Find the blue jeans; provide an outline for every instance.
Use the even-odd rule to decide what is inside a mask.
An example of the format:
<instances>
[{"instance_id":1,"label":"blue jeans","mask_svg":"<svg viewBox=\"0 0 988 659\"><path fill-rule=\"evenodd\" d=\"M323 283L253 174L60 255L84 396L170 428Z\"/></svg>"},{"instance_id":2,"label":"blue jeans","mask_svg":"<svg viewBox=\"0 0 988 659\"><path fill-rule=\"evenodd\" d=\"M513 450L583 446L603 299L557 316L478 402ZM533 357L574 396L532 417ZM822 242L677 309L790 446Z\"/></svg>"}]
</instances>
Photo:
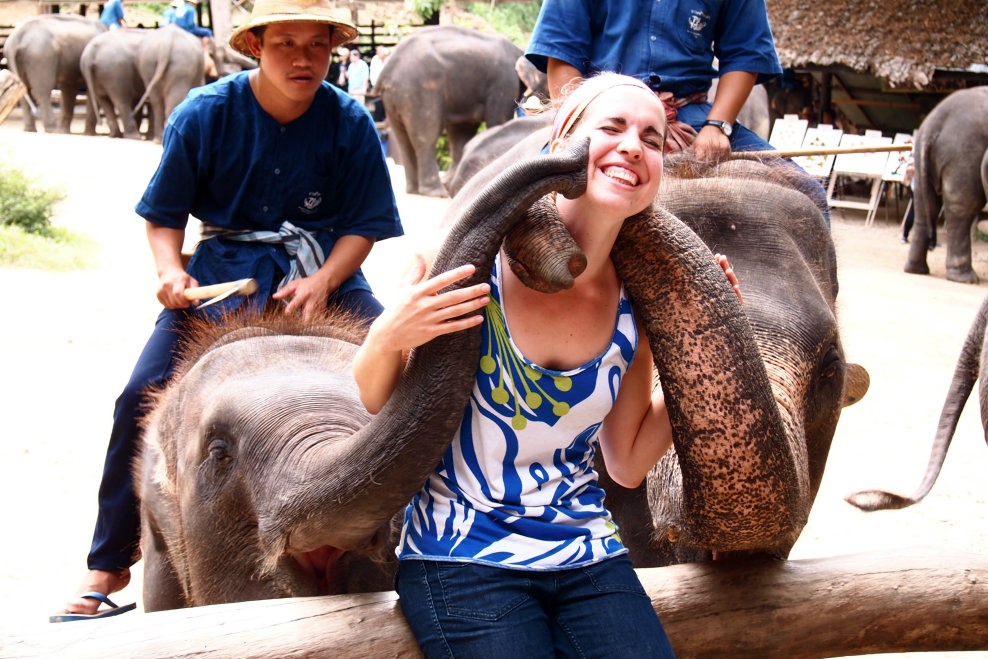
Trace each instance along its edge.
<instances>
[{"instance_id":1,"label":"blue jeans","mask_svg":"<svg viewBox=\"0 0 988 659\"><path fill-rule=\"evenodd\" d=\"M550 571L517 570L472 563L407 559L400 562L396 585L404 615L426 658L432 659L442 657L480 659L576 657L618 658L675 657L663 628L626 555L620 555L588 566Z\"/></svg>"}]
</instances>

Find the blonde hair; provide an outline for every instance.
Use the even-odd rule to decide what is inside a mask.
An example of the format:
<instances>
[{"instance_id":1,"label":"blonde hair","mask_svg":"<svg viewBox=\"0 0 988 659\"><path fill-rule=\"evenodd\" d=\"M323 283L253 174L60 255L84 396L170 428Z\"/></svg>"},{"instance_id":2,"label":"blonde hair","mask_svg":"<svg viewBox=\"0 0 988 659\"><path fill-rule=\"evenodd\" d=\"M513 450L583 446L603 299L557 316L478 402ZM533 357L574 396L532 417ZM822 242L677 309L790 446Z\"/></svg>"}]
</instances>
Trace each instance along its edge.
<instances>
[{"instance_id":1,"label":"blonde hair","mask_svg":"<svg viewBox=\"0 0 988 659\"><path fill-rule=\"evenodd\" d=\"M577 125L588 105L603 93L613 88L621 86L627 86L638 87L653 94L651 89L643 82L635 78L621 74L607 72L603 72L580 82L567 92L557 110L553 123L553 128L550 140L550 146L554 141L567 137ZM564 90L571 85L564 85Z\"/></svg>"}]
</instances>

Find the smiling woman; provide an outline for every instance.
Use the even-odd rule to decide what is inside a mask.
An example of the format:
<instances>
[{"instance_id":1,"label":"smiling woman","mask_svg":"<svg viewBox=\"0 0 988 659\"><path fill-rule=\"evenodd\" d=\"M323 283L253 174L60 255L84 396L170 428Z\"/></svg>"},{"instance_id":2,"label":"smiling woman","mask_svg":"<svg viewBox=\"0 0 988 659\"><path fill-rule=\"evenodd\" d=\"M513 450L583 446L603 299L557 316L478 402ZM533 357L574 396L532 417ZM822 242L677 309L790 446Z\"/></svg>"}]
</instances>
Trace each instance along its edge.
<instances>
[{"instance_id":1,"label":"smiling woman","mask_svg":"<svg viewBox=\"0 0 988 659\"><path fill-rule=\"evenodd\" d=\"M644 593L603 500L592 458L601 448L613 479L634 488L671 444L671 431L662 390L651 391L652 354L609 254L626 219L649 208L661 182L665 113L657 97L639 80L605 73L573 90L559 110L549 155L534 159L531 167L585 153L573 176L586 183L572 200L554 192L536 204L554 210L587 259L570 288L551 294L527 288L498 254L489 280L449 291L448 286L471 277L488 263L468 263L425 280L421 265L415 286L374 322L353 363L363 404L375 414L389 401L405 368L403 354L437 337L482 325L480 355L471 395L448 452L408 507L398 553L400 564L397 587L403 612L426 656L674 656L662 626Z\"/></svg>"}]
</instances>

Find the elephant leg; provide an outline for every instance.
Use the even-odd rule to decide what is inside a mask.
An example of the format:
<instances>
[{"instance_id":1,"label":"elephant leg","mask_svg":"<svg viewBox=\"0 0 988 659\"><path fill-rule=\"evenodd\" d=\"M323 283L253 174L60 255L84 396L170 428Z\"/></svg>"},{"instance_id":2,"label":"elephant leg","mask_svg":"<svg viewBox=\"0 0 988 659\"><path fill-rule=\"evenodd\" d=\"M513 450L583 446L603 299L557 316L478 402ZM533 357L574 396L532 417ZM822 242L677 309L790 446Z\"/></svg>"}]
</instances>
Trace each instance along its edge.
<instances>
[{"instance_id":1,"label":"elephant leg","mask_svg":"<svg viewBox=\"0 0 988 659\"><path fill-rule=\"evenodd\" d=\"M138 121L131 112L131 110L137 99L131 98L128 96L122 96L119 101L114 103L119 110L119 117L123 125L123 136L130 139L136 139L140 137L139 125Z\"/></svg>"},{"instance_id":2,"label":"elephant leg","mask_svg":"<svg viewBox=\"0 0 988 659\"><path fill-rule=\"evenodd\" d=\"M930 237L935 229L936 218L940 208L941 201L932 188L923 182L919 182L914 191L914 223L909 238L909 249L904 271L913 274L929 274L929 269L927 261L927 253L930 242Z\"/></svg>"},{"instance_id":3,"label":"elephant leg","mask_svg":"<svg viewBox=\"0 0 988 659\"><path fill-rule=\"evenodd\" d=\"M476 135L480 124L471 122L469 123L453 123L447 124L446 129L450 153L451 162L448 170L443 178L444 187L448 187L448 183L452 180L459 165L467 142Z\"/></svg>"},{"instance_id":4,"label":"elephant leg","mask_svg":"<svg viewBox=\"0 0 988 659\"><path fill-rule=\"evenodd\" d=\"M406 194L418 194L418 170L416 157L414 148L404 124L398 121L391 120L391 136L395 138L400 155L406 182Z\"/></svg>"},{"instance_id":5,"label":"elephant leg","mask_svg":"<svg viewBox=\"0 0 988 659\"><path fill-rule=\"evenodd\" d=\"M946 237L945 244L947 253L945 262L946 268L946 278L951 281L966 283L978 283L979 279L972 266L972 250L971 235L972 225L978 216L977 211L972 211L968 208L969 204L954 204L946 203L944 212L945 222L944 226ZM961 206L959 210L954 206Z\"/></svg>"},{"instance_id":6,"label":"elephant leg","mask_svg":"<svg viewBox=\"0 0 988 659\"><path fill-rule=\"evenodd\" d=\"M980 280L972 268L971 241L972 227L986 201L981 179L980 167L967 167L964 171L945 178L943 184L945 245L946 249L946 276L948 280L966 283L976 283Z\"/></svg>"},{"instance_id":7,"label":"elephant leg","mask_svg":"<svg viewBox=\"0 0 988 659\"><path fill-rule=\"evenodd\" d=\"M23 120L23 130L26 132L37 132L37 129L32 107L26 99L22 99L20 102Z\"/></svg>"},{"instance_id":8,"label":"elephant leg","mask_svg":"<svg viewBox=\"0 0 988 659\"><path fill-rule=\"evenodd\" d=\"M440 174L436 156L436 145L439 136L438 132L428 131L427 135L424 131L412 137L418 176L418 194L437 197L447 197L448 193L440 180Z\"/></svg>"},{"instance_id":9,"label":"elephant leg","mask_svg":"<svg viewBox=\"0 0 988 659\"><path fill-rule=\"evenodd\" d=\"M151 95L151 108L152 124L153 128L151 132L151 137L155 143L161 143L162 142L165 113L164 99L157 93Z\"/></svg>"},{"instance_id":10,"label":"elephant leg","mask_svg":"<svg viewBox=\"0 0 988 659\"><path fill-rule=\"evenodd\" d=\"M74 117L74 113L79 86L78 82L62 80L59 87L61 99L60 106L60 121L58 127L58 132L67 134L71 132L71 124ZM95 135L95 116L90 109L87 109L86 126L86 131L90 130L90 115L93 115L91 131L85 134ZM91 105L87 103L87 108L91 108Z\"/></svg>"},{"instance_id":11,"label":"elephant leg","mask_svg":"<svg viewBox=\"0 0 988 659\"><path fill-rule=\"evenodd\" d=\"M32 82L29 88L37 106L37 110L46 133L54 133L56 128L56 123L51 101L51 96L52 92L55 87L55 78L53 73L46 71L42 75L32 76Z\"/></svg>"}]
</instances>

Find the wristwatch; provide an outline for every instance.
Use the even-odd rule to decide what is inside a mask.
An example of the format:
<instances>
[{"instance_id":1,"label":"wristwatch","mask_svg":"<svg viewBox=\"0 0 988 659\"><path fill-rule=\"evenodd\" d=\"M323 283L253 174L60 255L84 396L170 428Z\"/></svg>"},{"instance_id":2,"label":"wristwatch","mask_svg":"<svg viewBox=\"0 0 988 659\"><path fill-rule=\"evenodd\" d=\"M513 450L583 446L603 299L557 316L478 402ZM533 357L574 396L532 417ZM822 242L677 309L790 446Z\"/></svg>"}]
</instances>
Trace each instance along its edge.
<instances>
[{"instance_id":1,"label":"wristwatch","mask_svg":"<svg viewBox=\"0 0 988 659\"><path fill-rule=\"evenodd\" d=\"M708 119L703 122L703 126L711 125L717 127L723 132L725 136L730 137L734 128L731 123L726 121L713 119Z\"/></svg>"}]
</instances>

